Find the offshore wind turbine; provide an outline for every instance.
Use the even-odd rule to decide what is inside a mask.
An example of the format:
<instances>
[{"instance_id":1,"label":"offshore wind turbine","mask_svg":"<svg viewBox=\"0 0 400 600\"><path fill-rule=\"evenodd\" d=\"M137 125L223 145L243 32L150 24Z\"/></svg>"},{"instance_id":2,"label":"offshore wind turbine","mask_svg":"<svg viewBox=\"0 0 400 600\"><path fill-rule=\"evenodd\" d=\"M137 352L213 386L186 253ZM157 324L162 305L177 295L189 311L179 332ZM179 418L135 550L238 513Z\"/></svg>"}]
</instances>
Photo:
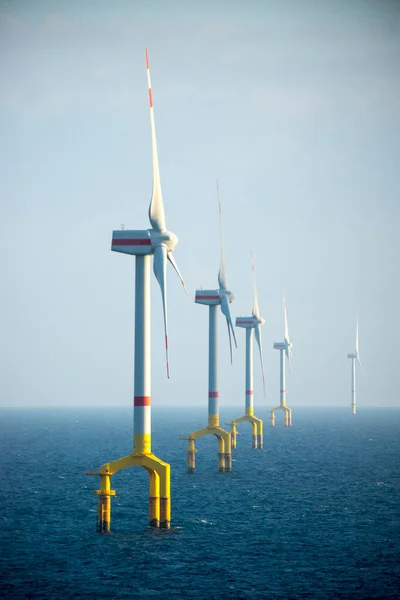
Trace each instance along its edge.
<instances>
[{"instance_id":1,"label":"offshore wind turbine","mask_svg":"<svg viewBox=\"0 0 400 600\"><path fill-rule=\"evenodd\" d=\"M285 427L292 427L292 410L286 406L286 386L285 365L285 361L287 358L289 365L291 358L291 350L293 345L290 341L288 327L286 303L285 297L283 295L284 309L284 323L285 329L283 342L274 343L274 349L280 350L280 405L277 407L271 410L271 425L275 426L275 412L278 410L283 410L285 415Z\"/></svg>"},{"instance_id":2,"label":"offshore wind turbine","mask_svg":"<svg viewBox=\"0 0 400 600\"><path fill-rule=\"evenodd\" d=\"M171 513L170 498L170 465L157 458L151 451L151 367L150 344L150 256L154 255L153 266L154 274L160 286L163 307L167 372L169 378L166 274L168 261L173 265L184 287L184 282L171 252L178 242L177 236L169 231L166 226L160 181L154 117L154 113L148 54L146 48L146 65L148 84L153 165L153 187L149 210L150 230L113 230L111 250L117 252L135 256L135 331L134 354L134 430L133 451L129 455L102 465L99 471L87 473L100 475L100 490L95 491L99 496L99 502L97 520L97 530L103 532L110 532L111 510L111 496L115 494L115 490L111 490L111 476L122 469L133 466L141 466L148 472L150 483L149 508L149 523L151 527L170 528Z\"/></svg>"},{"instance_id":3,"label":"offshore wind turbine","mask_svg":"<svg viewBox=\"0 0 400 600\"><path fill-rule=\"evenodd\" d=\"M356 319L356 340L355 353L351 353L346 356L352 360L352 380L351 378L352 384L352 394L351 398L352 414L356 414L356 362L358 362L362 371L362 366L359 355L359 350L358 327L358 316Z\"/></svg>"},{"instance_id":4,"label":"offshore wind turbine","mask_svg":"<svg viewBox=\"0 0 400 600\"><path fill-rule=\"evenodd\" d=\"M252 447L262 449L263 445L263 424L262 420L254 416L253 397L254 399L253 384L253 330L259 350L262 372L264 397L266 396L262 346L261 335L261 327L266 322L260 315L257 294L254 264L253 258L251 253L252 272L253 276L254 298L252 316L248 317L236 317L236 326L245 328L246 332L246 360L245 383L245 415L231 422L232 447L236 449L237 427L238 423L246 421L252 423Z\"/></svg>"},{"instance_id":5,"label":"offshore wind turbine","mask_svg":"<svg viewBox=\"0 0 400 600\"><path fill-rule=\"evenodd\" d=\"M223 429L219 423L219 402L217 356L218 343L217 316L217 307L220 306L222 312L226 319L230 348L231 364L232 362L232 335L236 346L236 339L229 308L229 304L233 301L234 297L227 284L225 259L222 226L222 211L219 196L219 186L216 180L218 200L221 243L221 261L218 276L219 289L210 290L196 290L195 297L195 303L203 304L209 307L209 363L208 386L208 426L193 432L183 439L188 439L187 460L188 472L193 473L195 469L195 440L206 435L215 435L218 440L218 471L232 471L231 433Z\"/></svg>"}]
</instances>

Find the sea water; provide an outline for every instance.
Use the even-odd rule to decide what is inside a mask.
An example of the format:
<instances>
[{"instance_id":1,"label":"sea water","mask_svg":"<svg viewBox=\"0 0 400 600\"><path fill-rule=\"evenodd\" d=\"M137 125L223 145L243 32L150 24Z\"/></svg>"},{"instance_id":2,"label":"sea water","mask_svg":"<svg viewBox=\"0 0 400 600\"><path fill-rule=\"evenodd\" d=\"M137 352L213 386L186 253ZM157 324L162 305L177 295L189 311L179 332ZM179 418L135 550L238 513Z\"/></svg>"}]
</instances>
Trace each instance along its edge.
<instances>
[{"instance_id":1,"label":"sea water","mask_svg":"<svg viewBox=\"0 0 400 600\"><path fill-rule=\"evenodd\" d=\"M264 420L264 450L252 450L250 424L240 424L237 449L233 451L232 473L217 473L217 440L211 435L197 441L196 472L190 476L186 471L186 441L179 438L206 425L206 409L153 409L153 452L171 465L172 530L147 528L148 476L144 469L134 468L119 472L111 480L117 495L112 500L112 534L96 533L96 509L99 478L85 476L85 471L130 453L132 446L132 412L127 409L1 409L0 431L2 467L0 491L1 584L0 598L70 599L90 598L103 599L262 599L400 599L400 435L400 409L359 409L356 416L347 408L294 409L292 429L283 428L283 414L277 413L276 428L270 427L266 408L255 413ZM224 410L221 423L240 416L241 410Z\"/></svg>"}]
</instances>

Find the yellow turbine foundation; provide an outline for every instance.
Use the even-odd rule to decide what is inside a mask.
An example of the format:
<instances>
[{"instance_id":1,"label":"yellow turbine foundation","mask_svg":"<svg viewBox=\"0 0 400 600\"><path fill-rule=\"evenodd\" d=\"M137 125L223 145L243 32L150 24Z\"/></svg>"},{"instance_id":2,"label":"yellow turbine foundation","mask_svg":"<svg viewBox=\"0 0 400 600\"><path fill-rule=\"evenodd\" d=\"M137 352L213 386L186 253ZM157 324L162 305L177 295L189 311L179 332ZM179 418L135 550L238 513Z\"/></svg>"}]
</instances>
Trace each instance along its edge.
<instances>
[{"instance_id":1,"label":"yellow turbine foundation","mask_svg":"<svg viewBox=\"0 0 400 600\"><path fill-rule=\"evenodd\" d=\"M209 415L208 420L208 426L204 428L191 433L184 439L188 439L187 458L188 473L194 473L195 467L195 452L197 452L195 445L195 440L206 435L215 435L218 440L218 471L232 471L232 448L231 433L219 426L219 415Z\"/></svg>"},{"instance_id":2,"label":"yellow turbine foundation","mask_svg":"<svg viewBox=\"0 0 400 600\"><path fill-rule=\"evenodd\" d=\"M275 412L279 410L283 410L284 412L284 423L285 427L292 427L292 410L286 406L280 406L271 410L271 426L275 426Z\"/></svg>"},{"instance_id":3,"label":"yellow turbine foundation","mask_svg":"<svg viewBox=\"0 0 400 600\"><path fill-rule=\"evenodd\" d=\"M251 423L252 427L252 449L263 449L263 424L262 420L258 418L253 415L253 408L251 407L246 410L246 415L235 420L231 422L231 436L233 441L234 437L234 445L232 441L232 448L236 448L237 424L243 422L247 422Z\"/></svg>"},{"instance_id":4,"label":"yellow turbine foundation","mask_svg":"<svg viewBox=\"0 0 400 600\"><path fill-rule=\"evenodd\" d=\"M110 489L112 475L123 469L134 466L140 466L146 469L149 475L150 486L149 495L149 526L155 528L162 528L169 529L171 520L170 479L170 465L162 461L152 453L134 452L127 456L100 466L100 472L86 472L90 475L100 475L100 489L95 492L99 497L97 520L97 530L103 532L109 532L111 521L111 496L115 494L115 490ZM145 434L141 436L135 436L135 443L141 444L141 447L148 447L149 436Z\"/></svg>"}]
</instances>

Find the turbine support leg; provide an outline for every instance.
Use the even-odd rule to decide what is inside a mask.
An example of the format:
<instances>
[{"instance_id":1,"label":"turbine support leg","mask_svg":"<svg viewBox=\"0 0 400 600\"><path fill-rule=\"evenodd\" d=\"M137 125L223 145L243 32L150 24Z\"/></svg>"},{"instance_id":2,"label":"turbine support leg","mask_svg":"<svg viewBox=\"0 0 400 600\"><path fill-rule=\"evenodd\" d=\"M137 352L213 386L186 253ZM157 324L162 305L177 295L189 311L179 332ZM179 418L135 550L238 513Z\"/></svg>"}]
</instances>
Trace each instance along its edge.
<instances>
[{"instance_id":1,"label":"turbine support leg","mask_svg":"<svg viewBox=\"0 0 400 600\"><path fill-rule=\"evenodd\" d=\"M155 528L160 528L160 478L157 472L148 468L146 470L148 471L150 482L149 510L149 526Z\"/></svg>"},{"instance_id":2,"label":"turbine support leg","mask_svg":"<svg viewBox=\"0 0 400 600\"><path fill-rule=\"evenodd\" d=\"M257 443L257 448L259 449L263 449L263 423L261 419L258 424Z\"/></svg>"},{"instance_id":3,"label":"turbine support leg","mask_svg":"<svg viewBox=\"0 0 400 600\"><path fill-rule=\"evenodd\" d=\"M258 429L257 424L256 422L252 421L252 447L253 449L257 449L258 445L258 437L257 433Z\"/></svg>"},{"instance_id":4,"label":"turbine support leg","mask_svg":"<svg viewBox=\"0 0 400 600\"><path fill-rule=\"evenodd\" d=\"M271 426L275 427L275 413L272 409L271 411L271 415L270 422Z\"/></svg>"},{"instance_id":5,"label":"turbine support leg","mask_svg":"<svg viewBox=\"0 0 400 600\"><path fill-rule=\"evenodd\" d=\"M225 462L225 469L223 469L227 472L231 472L232 470L232 453L226 453L224 454Z\"/></svg>"},{"instance_id":6,"label":"turbine support leg","mask_svg":"<svg viewBox=\"0 0 400 600\"><path fill-rule=\"evenodd\" d=\"M225 452L225 443L224 439L220 436L218 436L218 471L220 472L224 472L225 470L226 461Z\"/></svg>"},{"instance_id":7,"label":"turbine support leg","mask_svg":"<svg viewBox=\"0 0 400 600\"><path fill-rule=\"evenodd\" d=\"M236 424L237 423L233 422L231 424L231 443L232 449L236 449L237 439L237 429Z\"/></svg>"},{"instance_id":8,"label":"turbine support leg","mask_svg":"<svg viewBox=\"0 0 400 600\"><path fill-rule=\"evenodd\" d=\"M100 474L100 489L95 492L99 497L99 500L97 510L97 531L104 533L110 532L111 520L111 496L116 494L115 490L110 490L111 482L111 476L108 474Z\"/></svg>"},{"instance_id":9,"label":"turbine support leg","mask_svg":"<svg viewBox=\"0 0 400 600\"><path fill-rule=\"evenodd\" d=\"M197 450L195 447L195 441L194 439L189 437L188 442L188 449L186 450L187 454L187 472L192 475L195 471L195 452L196 454Z\"/></svg>"},{"instance_id":10,"label":"turbine support leg","mask_svg":"<svg viewBox=\"0 0 400 600\"><path fill-rule=\"evenodd\" d=\"M166 497L160 497L160 528L165 529L170 529L171 525L171 501L170 496Z\"/></svg>"},{"instance_id":11,"label":"turbine support leg","mask_svg":"<svg viewBox=\"0 0 400 600\"><path fill-rule=\"evenodd\" d=\"M231 433L219 428L220 432L218 436L219 456L219 471L232 472L232 452Z\"/></svg>"}]
</instances>

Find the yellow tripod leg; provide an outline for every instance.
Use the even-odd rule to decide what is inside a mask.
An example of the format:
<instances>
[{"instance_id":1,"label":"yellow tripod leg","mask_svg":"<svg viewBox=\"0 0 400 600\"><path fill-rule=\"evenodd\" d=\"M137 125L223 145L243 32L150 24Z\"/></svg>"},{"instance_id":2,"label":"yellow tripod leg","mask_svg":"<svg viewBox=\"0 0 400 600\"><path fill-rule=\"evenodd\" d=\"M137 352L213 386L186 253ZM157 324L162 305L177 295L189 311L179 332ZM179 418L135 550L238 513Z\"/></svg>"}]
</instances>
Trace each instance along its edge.
<instances>
[{"instance_id":1,"label":"yellow tripod leg","mask_svg":"<svg viewBox=\"0 0 400 600\"><path fill-rule=\"evenodd\" d=\"M110 532L111 516L111 495L115 495L115 490L110 490L111 482L111 476L107 474L100 474L100 490L96 490L96 494L99 495L99 500L97 512L97 531L102 532Z\"/></svg>"}]
</instances>

